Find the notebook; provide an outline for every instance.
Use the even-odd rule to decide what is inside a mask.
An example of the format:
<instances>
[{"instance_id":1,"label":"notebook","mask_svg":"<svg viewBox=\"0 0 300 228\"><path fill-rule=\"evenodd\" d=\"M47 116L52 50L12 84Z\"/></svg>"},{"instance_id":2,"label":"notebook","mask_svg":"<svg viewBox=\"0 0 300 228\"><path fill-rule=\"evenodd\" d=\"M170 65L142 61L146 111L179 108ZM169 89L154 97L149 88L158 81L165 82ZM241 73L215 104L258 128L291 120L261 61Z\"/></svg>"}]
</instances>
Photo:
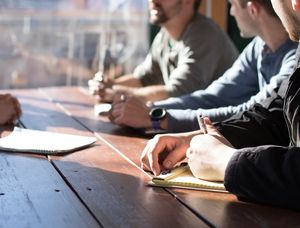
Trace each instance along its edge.
<instances>
[{"instance_id":1,"label":"notebook","mask_svg":"<svg viewBox=\"0 0 300 228\"><path fill-rule=\"evenodd\" d=\"M172 187L190 189L199 190L214 191L223 192L227 192L222 182L215 182L203 180L198 178L194 177L190 170L189 166L185 163L185 164L179 166L169 171L164 171L158 176L153 177L151 181L149 183L150 186L167 187Z\"/></svg>"},{"instance_id":2,"label":"notebook","mask_svg":"<svg viewBox=\"0 0 300 228\"><path fill-rule=\"evenodd\" d=\"M50 132L19 128L20 127L14 127L13 132L9 135L3 138L0 138L0 149L7 151L22 152L30 153L47 154L57 154L71 152L90 145L96 142L96 138L92 137L81 136Z\"/></svg>"}]
</instances>

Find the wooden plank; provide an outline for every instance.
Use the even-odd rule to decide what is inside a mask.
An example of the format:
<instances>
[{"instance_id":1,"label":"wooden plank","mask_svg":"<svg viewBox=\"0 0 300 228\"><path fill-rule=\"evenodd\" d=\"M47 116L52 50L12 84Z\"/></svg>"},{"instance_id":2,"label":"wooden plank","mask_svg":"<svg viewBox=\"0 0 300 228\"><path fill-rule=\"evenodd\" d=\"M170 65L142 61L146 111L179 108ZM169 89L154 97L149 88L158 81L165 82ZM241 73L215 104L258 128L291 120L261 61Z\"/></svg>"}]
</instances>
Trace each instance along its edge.
<instances>
[{"instance_id":1,"label":"wooden plank","mask_svg":"<svg viewBox=\"0 0 300 228\"><path fill-rule=\"evenodd\" d=\"M65 183L50 163L45 157L39 156L33 157L29 155L8 153L1 151L0 156L0 227L68 227L72 228L77 227L100 227L100 226Z\"/></svg>"},{"instance_id":2,"label":"wooden plank","mask_svg":"<svg viewBox=\"0 0 300 228\"><path fill-rule=\"evenodd\" d=\"M193 213L179 202L171 195L162 189L155 189L149 188L144 184L151 178L136 166L127 161L115 151L103 142L99 141L96 146L64 156L58 157L51 157L53 162L81 199L89 208L104 227L187 227L205 227L206 225ZM86 128L68 116L60 109L60 105L56 105L42 98L43 94L39 92L30 90L26 91L15 91L14 93L21 101L23 112L22 122L26 127L35 129L57 131L61 132L91 136L92 132L88 132ZM63 105L71 105L75 110L88 109L88 105L86 105L74 97L74 101L64 101L60 103ZM63 97L74 96L68 92L70 91L57 89L57 92L62 92ZM87 115L84 121L89 122L91 121ZM42 122L43 117L48 117Z\"/></svg>"},{"instance_id":3,"label":"wooden plank","mask_svg":"<svg viewBox=\"0 0 300 228\"><path fill-rule=\"evenodd\" d=\"M275 224L280 226L300 224L300 213L289 210L273 207L241 202L236 199L234 195L228 194L204 192L184 190L171 190L172 194L199 214L212 223L217 226L238 226L242 225L248 227L252 227L261 224L268 226L272 226ZM126 156L139 167L139 157L141 152L144 147L146 140L139 137L136 134L131 137L124 137L124 134L129 134L133 131L127 131L123 129L118 129L118 127L108 123L107 119L93 116L93 99L87 95L83 89L73 88L61 88L63 89L52 88L43 90L57 102L63 105L66 110L75 118L81 122L91 130L98 132L99 136L115 149ZM83 104L82 108L72 105L75 100ZM70 94L67 98L61 94ZM274 217L274 214L281 215Z\"/></svg>"}]
</instances>

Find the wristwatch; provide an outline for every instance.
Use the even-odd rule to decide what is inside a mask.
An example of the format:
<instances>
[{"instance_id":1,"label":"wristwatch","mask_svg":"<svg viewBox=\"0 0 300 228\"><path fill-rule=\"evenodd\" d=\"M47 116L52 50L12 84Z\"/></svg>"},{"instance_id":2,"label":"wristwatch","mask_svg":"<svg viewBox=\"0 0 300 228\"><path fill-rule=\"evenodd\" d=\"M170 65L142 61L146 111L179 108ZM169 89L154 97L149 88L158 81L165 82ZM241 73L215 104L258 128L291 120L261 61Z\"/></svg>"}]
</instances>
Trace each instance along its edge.
<instances>
[{"instance_id":1,"label":"wristwatch","mask_svg":"<svg viewBox=\"0 0 300 228\"><path fill-rule=\"evenodd\" d=\"M152 123L152 127L154 130L158 130L161 129L160 124L160 120L161 120L166 117L167 112L165 108L152 108L149 113L149 115L151 119Z\"/></svg>"}]
</instances>

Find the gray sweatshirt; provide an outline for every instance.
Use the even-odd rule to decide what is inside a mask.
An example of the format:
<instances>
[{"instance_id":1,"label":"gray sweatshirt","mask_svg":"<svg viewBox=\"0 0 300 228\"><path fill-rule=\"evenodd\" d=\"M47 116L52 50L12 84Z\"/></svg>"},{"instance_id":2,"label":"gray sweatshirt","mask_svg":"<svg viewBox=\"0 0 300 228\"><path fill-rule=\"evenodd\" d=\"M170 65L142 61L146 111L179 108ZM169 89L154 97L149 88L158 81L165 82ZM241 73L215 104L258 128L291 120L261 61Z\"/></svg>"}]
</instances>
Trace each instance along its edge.
<instances>
[{"instance_id":1,"label":"gray sweatshirt","mask_svg":"<svg viewBox=\"0 0 300 228\"><path fill-rule=\"evenodd\" d=\"M169 96L171 97L179 96L190 93L199 89L204 89L220 76L231 66L238 56L238 53L234 45L226 33L210 19L200 14L196 14L179 39L175 40L171 38L164 28L158 33L153 42L149 53L143 63L137 66L133 74L135 78L139 79L144 86L155 85L164 85Z\"/></svg>"}]
</instances>

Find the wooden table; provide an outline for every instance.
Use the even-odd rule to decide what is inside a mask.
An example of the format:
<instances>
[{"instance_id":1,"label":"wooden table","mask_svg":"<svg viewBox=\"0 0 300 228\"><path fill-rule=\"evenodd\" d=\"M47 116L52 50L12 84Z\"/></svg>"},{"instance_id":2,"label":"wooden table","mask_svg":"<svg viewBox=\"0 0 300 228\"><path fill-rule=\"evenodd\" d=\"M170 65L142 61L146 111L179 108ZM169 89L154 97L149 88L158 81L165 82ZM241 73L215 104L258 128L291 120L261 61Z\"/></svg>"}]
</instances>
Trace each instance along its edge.
<instances>
[{"instance_id":1,"label":"wooden table","mask_svg":"<svg viewBox=\"0 0 300 228\"><path fill-rule=\"evenodd\" d=\"M20 99L23 111L21 122L25 128L98 137L98 141L94 146L63 156L44 156L12 153L1 151L0 156L0 227L144 227L300 227L300 213L285 209L238 201L234 195L223 193L216 193L201 191L156 188L145 186L152 176L140 169L139 157L147 141L138 132L131 129L123 129L110 123L106 117L95 117L93 107L94 102L85 89L77 87L54 87L29 90L17 90L9 91Z\"/></svg>"}]
</instances>

